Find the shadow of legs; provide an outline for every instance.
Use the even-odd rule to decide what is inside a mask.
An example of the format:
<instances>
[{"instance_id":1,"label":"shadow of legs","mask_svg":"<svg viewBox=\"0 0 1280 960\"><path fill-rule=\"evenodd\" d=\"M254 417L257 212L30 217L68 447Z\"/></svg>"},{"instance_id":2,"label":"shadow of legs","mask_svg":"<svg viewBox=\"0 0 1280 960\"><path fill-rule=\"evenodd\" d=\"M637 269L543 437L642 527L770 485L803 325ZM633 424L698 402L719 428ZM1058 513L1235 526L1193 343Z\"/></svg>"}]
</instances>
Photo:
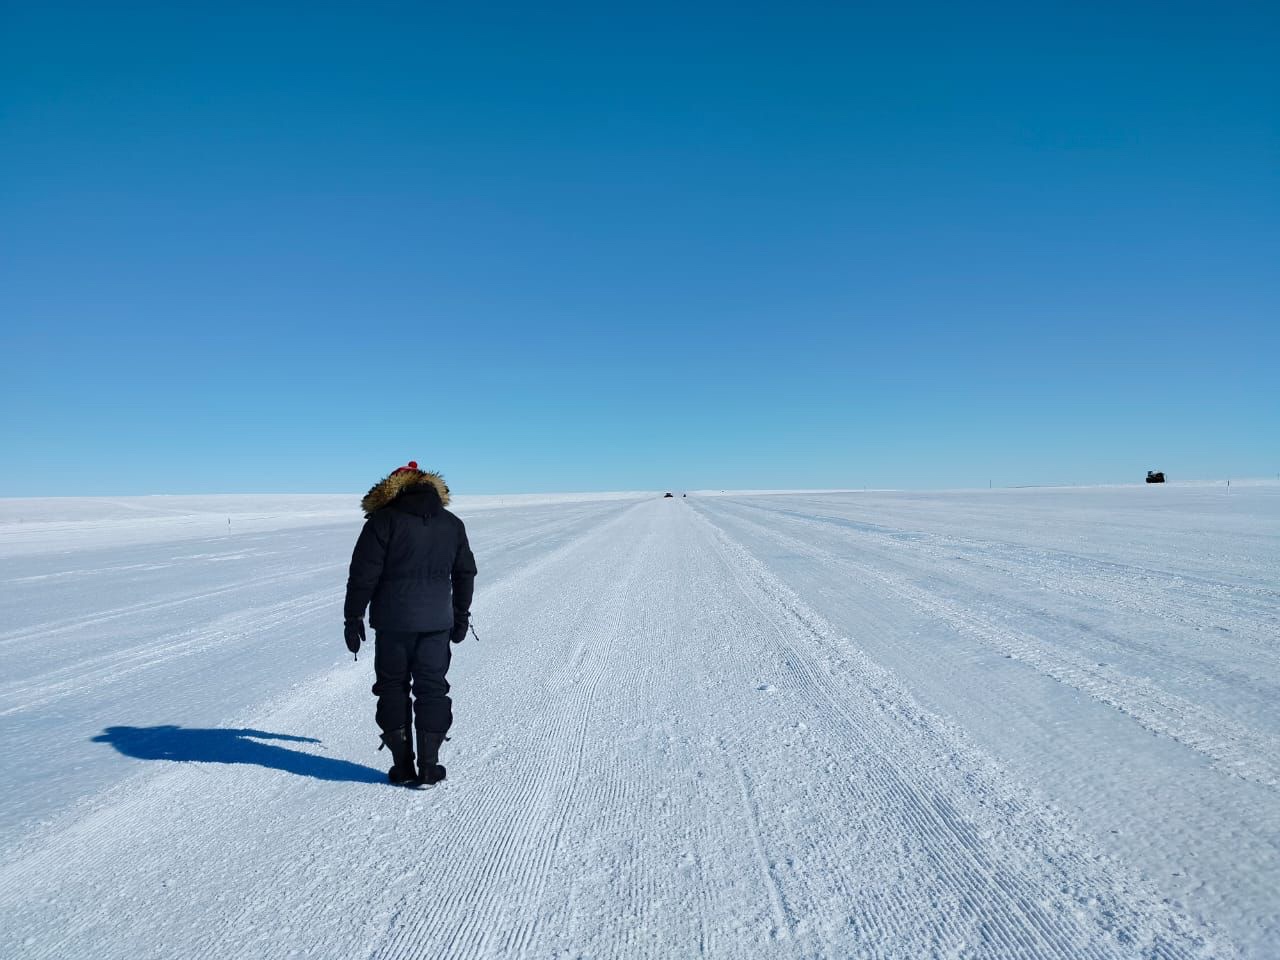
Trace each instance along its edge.
<instances>
[{"instance_id":1,"label":"shadow of legs","mask_svg":"<svg viewBox=\"0 0 1280 960\"><path fill-rule=\"evenodd\" d=\"M111 726L91 740L112 745L121 754L139 759L213 763L250 764L326 781L373 783L386 782L385 772L347 761L303 753L269 741L304 743L319 743L317 739L246 729L189 729L174 725L149 727Z\"/></svg>"}]
</instances>

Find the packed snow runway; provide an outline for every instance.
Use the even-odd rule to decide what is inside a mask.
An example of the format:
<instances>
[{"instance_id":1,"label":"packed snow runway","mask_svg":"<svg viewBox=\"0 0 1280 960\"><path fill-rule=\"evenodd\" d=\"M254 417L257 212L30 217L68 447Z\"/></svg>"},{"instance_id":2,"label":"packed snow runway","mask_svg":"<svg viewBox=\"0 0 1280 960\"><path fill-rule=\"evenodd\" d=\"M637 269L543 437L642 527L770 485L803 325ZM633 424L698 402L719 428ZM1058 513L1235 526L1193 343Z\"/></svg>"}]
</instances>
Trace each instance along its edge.
<instances>
[{"instance_id":1,"label":"packed snow runway","mask_svg":"<svg viewBox=\"0 0 1280 960\"><path fill-rule=\"evenodd\" d=\"M454 649L449 780L423 792L388 787L373 720L371 647L354 664L342 644L341 604L347 563L360 523L356 497L166 498L0 501L0 715L6 788L0 804L0 956L31 958L885 957L1076 958L1280 957L1280 484L935 492L458 499L478 561L474 638Z\"/></svg>"}]
</instances>

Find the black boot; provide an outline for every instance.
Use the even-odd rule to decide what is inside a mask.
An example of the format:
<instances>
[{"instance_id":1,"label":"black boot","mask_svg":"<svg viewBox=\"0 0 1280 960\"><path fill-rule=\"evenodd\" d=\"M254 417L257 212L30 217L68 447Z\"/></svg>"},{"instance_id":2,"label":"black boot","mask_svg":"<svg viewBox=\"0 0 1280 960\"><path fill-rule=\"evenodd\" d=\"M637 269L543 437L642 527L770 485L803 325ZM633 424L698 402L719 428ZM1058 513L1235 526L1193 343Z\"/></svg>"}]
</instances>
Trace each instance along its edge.
<instances>
[{"instance_id":1,"label":"black boot","mask_svg":"<svg viewBox=\"0 0 1280 960\"><path fill-rule=\"evenodd\" d=\"M388 772L388 781L392 784L399 785L416 786L418 777L415 767L414 751L408 727L384 732L381 736L384 745L391 751L393 765Z\"/></svg>"},{"instance_id":2,"label":"black boot","mask_svg":"<svg viewBox=\"0 0 1280 960\"><path fill-rule=\"evenodd\" d=\"M439 763L439 749L445 737L442 732L417 730L418 756L418 778L420 783L427 785L432 785L444 780L446 776L446 768Z\"/></svg>"}]
</instances>

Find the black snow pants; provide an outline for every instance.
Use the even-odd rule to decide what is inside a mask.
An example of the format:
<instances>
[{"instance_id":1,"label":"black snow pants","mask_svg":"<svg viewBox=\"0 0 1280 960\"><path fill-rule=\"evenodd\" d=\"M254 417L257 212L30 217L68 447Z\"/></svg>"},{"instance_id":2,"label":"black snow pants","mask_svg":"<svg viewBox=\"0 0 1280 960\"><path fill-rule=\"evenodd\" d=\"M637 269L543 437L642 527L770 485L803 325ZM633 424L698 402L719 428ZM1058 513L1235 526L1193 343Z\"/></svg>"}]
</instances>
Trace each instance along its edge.
<instances>
[{"instance_id":1,"label":"black snow pants","mask_svg":"<svg viewBox=\"0 0 1280 960\"><path fill-rule=\"evenodd\" d=\"M376 632L374 664L376 680L373 691L377 697L376 723L383 732L409 728L411 714L410 691L414 697L413 714L420 744L425 739L438 748L452 723L451 701L446 676L451 660L449 631L422 633L380 630Z\"/></svg>"}]
</instances>

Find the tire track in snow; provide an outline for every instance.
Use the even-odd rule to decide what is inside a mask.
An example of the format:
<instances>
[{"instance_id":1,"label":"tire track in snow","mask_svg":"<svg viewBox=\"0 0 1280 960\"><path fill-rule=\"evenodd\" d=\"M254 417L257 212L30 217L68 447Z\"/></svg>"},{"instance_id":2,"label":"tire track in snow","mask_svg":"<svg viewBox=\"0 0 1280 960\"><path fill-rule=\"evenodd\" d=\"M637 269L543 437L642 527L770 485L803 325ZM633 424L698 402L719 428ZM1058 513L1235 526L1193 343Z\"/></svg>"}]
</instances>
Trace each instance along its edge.
<instances>
[{"instance_id":1,"label":"tire track in snow","mask_svg":"<svg viewBox=\"0 0 1280 960\"><path fill-rule=\"evenodd\" d=\"M744 513L731 513L741 519L746 512L769 515L801 529L822 532L852 546L874 550L889 560L917 566L927 558L931 570L946 570L967 586L973 586L975 567L1010 582L1030 584L1049 592L1090 600L1102 608L1127 610L1147 622L1171 623L1201 633L1200 642L1209 645L1220 655L1211 662L1218 666L1223 651L1241 659L1280 662L1280 652L1272 642L1280 626L1280 594L1266 587L1217 581L1137 564L1124 564L1048 548L930 533L902 533L877 525L840 517L803 515L795 511L740 501L727 501ZM1153 649L1147 655L1168 659L1168 649ZM1228 633L1220 627L1224 619L1233 625ZM1170 597L1179 597L1179 605L1171 604Z\"/></svg>"},{"instance_id":2,"label":"tire track in snow","mask_svg":"<svg viewBox=\"0 0 1280 960\"><path fill-rule=\"evenodd\" d=\"M137 673L156 670L198 652L259 634L265 630L297 622L334 603L333 589L323 589L263 607L241 610L220 619L215 625L164 636L153 641L74 662L71 666L49 671L36 683L26 680L14 681L0 688L0 703L20 698L18 702L0 707L0 717L23 712L88 689L101 689L113 684L134 680Z\"/></svg>"},{"instance_id":3,"label":"tire track in snow","mask_svg":"<svg viewBox=\"0 0 1280 960\"><path fill-rule=\"evenodd\" d=\"M921 786L904 781L889 756L915 761L920 747L908 743L878 744L864 739L863 748L874 750L874 773L869 782L856 787L858 806L870 809L886 808L886 796L893 806L908 811L909 838L925 838L925 850L912 853L933 863L947 891L984 890L985 896L969 895L964 899L996 899L995 923L984 917L982 921L990 927L984 932L984 941L993 941L1001 951L1017 952L1035 950L1041 956L1066 956L1054 950L1052 941L1032 942L1019 927L1009 928L1018 916L1015 903L1000 901L1004 887L988 873L978 873L962 858L963 848L946 828L948 824L931 814ZM795 638L777 619L778 613L763 606L738 563L725 557L747 600L773 628L779 656L788 669L783 682L797 690L824 693L820 715L823 727L844 727L847 741L852 743L869 728L865 718L857 718L847 711L844 699L828 690L821 675L794 645ZM944 918L940 931L931 935L958 944L965 944L964 929ZM900 917L912 916L913 904L895 900L893 910ZM893 929L891 917L873 915L872 926L881 930ZM877 692L884 695L883 685Z\"/></svg>"},{"instance_id":4,"label":"tire track in snow","mask_svg":"<svg viewBox=\"0 0 1280 960\"><path fill-rule=\"evenodd\" d=\"M1027 568L1046 563L1060 569L1065 579L1079 573L1074 566L1083 561L1092 569L1109 571L1119 579L1158 584L1152 595L1158 601L1162 595L1173 593L1194 597L1197 606L1216 602L1222 592L1230 593L1230 612L1239 606L1257 604L1263 612L1271 613L1280 599L1280 592L1262 582L1229 582L1186 571L1172 571L1140 562L1128 562L1071 552L1044 545L1036 546L1016 541L983 539L933 531L907 530L847 517L805 513L752 500L721 498L718 502L760 514L766 514L806 526L834 528L879 544L887 549L906 549L921 546L940 552L953 549L981 551L975 559L983 561L1008 562L1019 574Z\"/></svg>"},{"instance_id":5,"label":"tire track in snow","mask_svg":"<svg viewBox=\"0 0 1280 960\"><path fill-rule=\"evenodd\" d=\"M194 603L241 592L250 587L256 588L310 578L336 566L333 561L300 569L296 568L264 577L260 575L237 581L212 590L159 600L150 600L101 611L84 616L32 625L0 635L0 645L27 640L33 635L45 640L58 635L128 617L142 617Z\"/></svg>"},{"instance_id":6,"label":"tire track in snow","mask_svg":"<svg viewBox=\"0 0 1280 960\"><path fill-rule=\"evenodd\" d=\"M834 683L831 655L837 644L835 631L725 532L698 510L748 601L775 625L783 659L797 671L801 685L823 695L829 719L846 725L851 743L861 741L877 753L868 772L872 794L860 794L855 809L884 804L886 797L907 812L913 837L923 838L950 891L964 892L958 911L986 902L994 908L980 912L983 942L994 941L1003 956L1111 958L1119 948L1162 960L1229 953L1229 946L1205 942L1204 935L1138 884L1099 867L1100 858L1083 850L1084 841L1007 779L1000 767L938 718L924 712L887 672L851 649L841 649L834 665L849 686ZM1008 831L1031 857L1013 858L1026 873L1011 881L1008 858L998 865L989 857L990 839ZM983 800L961 815L955 801L970 798L976 790ZM1113 896L1118 888L1137 896L1140 912ZM855 709L870 700L879 715ZM1034 852L1041 848L1055 851L1041 862ZM808 639L820 647L806 653L799 649ZM868 738L873 731L888 735L878 744ZM986 822L987 837L979 837L975 824ZM871 926L883 930L884 920Z\"/></svg>"},{"instance_id":7,"label":"tire track in snow","mask_svg":"<svg viewBox=\"0 0 1280 960\"><path fill-rule=\"evenodd\" d=\"M748 777L742 766L736 765L733 770L740 792L742 805L749 822L749 836L760 875L768 893L770 906L777 931L788 940L794 936L791 915L765 850L761 835L761 820L758 808L748 782Z\"/></svg>"},{"instance_id":8,"label":"tire track in snow","mask_svg":"<svg viewBox=\"0 0 1280 960\"><path fill-rule=\"evenodd\" d=\"M1280 738L1247 727L1191 701L1160 688L1149 679L1123 674L1027 633L1006 627L880 568L853 561L740 515L738 519L774 542L830 567L846 571L862 583L874 582L961 633L1022 662L1044 674L1126 714L1152 732L1167 737L1204 755L1226 773L1274 789L1280 786Z\"/></svg>"}]
</instances>

